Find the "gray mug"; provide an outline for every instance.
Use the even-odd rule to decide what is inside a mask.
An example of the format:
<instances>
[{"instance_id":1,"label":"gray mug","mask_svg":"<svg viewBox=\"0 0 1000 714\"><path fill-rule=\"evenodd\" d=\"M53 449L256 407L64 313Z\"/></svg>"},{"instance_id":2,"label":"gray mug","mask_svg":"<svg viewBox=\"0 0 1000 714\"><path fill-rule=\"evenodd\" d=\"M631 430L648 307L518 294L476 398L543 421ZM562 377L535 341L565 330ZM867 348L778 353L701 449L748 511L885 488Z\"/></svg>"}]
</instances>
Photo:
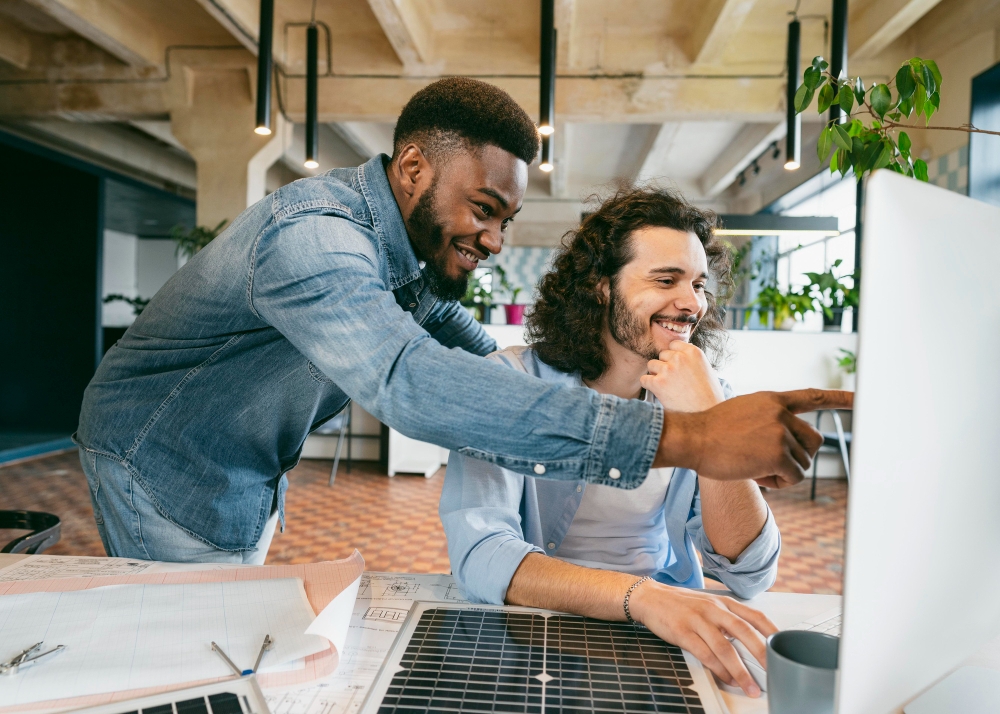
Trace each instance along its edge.
<instances>
[{"instance_id":1,"label":"gray mug","mask_svg":"<svg viewBox=\"0 0 1000 714\"><path fill-rule=\"evenodd\" d=\"M838 665L839 638L819 632L792 630L776 632L767 638L767 693L769 714L833 714L836 672Z\"/></svg>"}]
</instances>

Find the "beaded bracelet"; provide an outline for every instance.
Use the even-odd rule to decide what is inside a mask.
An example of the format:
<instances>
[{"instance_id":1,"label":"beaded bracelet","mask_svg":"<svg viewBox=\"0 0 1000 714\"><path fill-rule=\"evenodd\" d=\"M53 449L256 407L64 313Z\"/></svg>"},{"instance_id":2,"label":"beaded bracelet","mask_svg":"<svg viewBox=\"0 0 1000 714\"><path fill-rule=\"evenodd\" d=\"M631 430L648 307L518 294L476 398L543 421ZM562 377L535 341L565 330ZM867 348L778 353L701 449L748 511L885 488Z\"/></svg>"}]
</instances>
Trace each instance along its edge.
<instances>
[{"instance_id":1,"label":"beaded bracelet","mask_svg":"<svg viewBox=\"0 0 1000 714\"><path fill-rule=\"evenodd\" d=\"M647 581L652 579L651 576L644 576L629 587L624 597L623 607L624 609L624 613L628 622L634 625L638 624L632 617L630 613L629 603L631 594L638 586Z\"/></svg>"}]
</instances>

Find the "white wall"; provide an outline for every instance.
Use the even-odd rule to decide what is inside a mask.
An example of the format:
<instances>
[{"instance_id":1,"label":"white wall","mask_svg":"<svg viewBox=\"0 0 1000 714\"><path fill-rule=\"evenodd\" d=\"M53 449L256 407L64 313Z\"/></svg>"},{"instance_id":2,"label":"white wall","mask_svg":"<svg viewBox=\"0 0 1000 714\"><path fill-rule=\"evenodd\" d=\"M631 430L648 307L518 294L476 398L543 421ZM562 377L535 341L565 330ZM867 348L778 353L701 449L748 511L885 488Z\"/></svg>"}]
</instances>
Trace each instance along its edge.
<instances>
[{"instance_id":1,"label":"white wall","mask_svg":"<svg viewBox=\"0 0 1000 714\"><path fill-rule=\"evenodd\" d=\"M175 250L176 244L170 239L141 239L134 235L106 229L104 234L103 279L103 295L120 294L129 297L151 298L179 268L179 263ZM131 325L135 318L132 307L120 301L103 304L102 311L102 325L106 327L125 327Z\"/></svg>"}]
</instances>

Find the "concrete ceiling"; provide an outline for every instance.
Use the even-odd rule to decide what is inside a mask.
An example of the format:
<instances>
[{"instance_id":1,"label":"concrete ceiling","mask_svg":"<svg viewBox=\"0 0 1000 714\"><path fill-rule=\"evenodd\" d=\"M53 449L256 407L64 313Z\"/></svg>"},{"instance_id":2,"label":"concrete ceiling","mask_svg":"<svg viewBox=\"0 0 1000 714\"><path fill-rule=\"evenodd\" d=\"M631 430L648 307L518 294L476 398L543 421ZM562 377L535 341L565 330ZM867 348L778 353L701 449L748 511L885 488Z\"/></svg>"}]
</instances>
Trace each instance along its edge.
<instances>
[{"instance_id":1,"label":"concrete ceiling","mask_svg":"<svg viewBox=\"0 0 1000 714\"><path fill-rule=\"evenodd\" d=\"M620 181L651 180L675 184L692 200L722 210L732 210L735 179L783 135L785 34L792 0L557 0L556 170L548 177L533 168L526 200L539 205L525 214L569 223L587 195ZM164 80L177 70L170 59L183 47L242 48L251 66L257 50L259 0L0 0L0 122L25 132L43 133L100 154L127 126L132 148L107 157L148 177L161 162L165 182L189 184L193 162L170 132L171 99ZM441 75L477 75L508 90L533 117L538 111L539 3L529 0L317 0L315 16L321 27L319 112L321 121L319 170L354 163L390 149L393 122L404 102L418 89ZM901 60L930 43L929 15L957 18L945 24L951 45L986 27L1000 28L1000 0L851 0L849 40L851 73L887 79ZM313 0L283 0L277 3L274 54L279 76L275 91L284 113L299 126L281 162L280 181L313 173L303 168L305 30ZM828 52L829 0L801 0L803 60ZM140 130L150 143L137 147Z\"/></svg>"}]
</instances>

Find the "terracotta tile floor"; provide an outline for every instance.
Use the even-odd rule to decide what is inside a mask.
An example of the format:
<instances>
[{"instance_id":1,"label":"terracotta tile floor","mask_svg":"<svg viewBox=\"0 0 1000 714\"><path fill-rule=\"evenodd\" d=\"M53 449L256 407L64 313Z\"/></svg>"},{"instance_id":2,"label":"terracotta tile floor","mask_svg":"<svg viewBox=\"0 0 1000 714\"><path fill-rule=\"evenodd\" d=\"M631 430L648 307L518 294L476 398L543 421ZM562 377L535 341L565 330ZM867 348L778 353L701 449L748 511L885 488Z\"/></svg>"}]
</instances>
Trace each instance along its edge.
<instances>
[{"instance_id":1,"label":"terracotta tile floor","mask_svg":"<svg viewBox=\"0 0 1000 714\"><path fill-rule=\"evenodd\" d=\"M288 524L284 533L276 533L267 560L268 564L309 562L348 556L355 546L362 552L371 571L450 572L444 533L437 515L437 505L443 481L443 470L430 480L417 476L384 477L373 463L355 463L349 475L342 466L333 489L327 487L330 461L305 460L291 474L286 509ZM840 593L847 486L842 480L820 479L816 502L810 502L808 483L766 495L782 533L783 545L776 591ZM46 553L69 555L105 555L94 524L86 482L74 451L0 467L0 509L26 509L57 513L63 520L62 540ZM0 544L7 542L16 532L0 531Z\"/></svg>"}]
</instances>

